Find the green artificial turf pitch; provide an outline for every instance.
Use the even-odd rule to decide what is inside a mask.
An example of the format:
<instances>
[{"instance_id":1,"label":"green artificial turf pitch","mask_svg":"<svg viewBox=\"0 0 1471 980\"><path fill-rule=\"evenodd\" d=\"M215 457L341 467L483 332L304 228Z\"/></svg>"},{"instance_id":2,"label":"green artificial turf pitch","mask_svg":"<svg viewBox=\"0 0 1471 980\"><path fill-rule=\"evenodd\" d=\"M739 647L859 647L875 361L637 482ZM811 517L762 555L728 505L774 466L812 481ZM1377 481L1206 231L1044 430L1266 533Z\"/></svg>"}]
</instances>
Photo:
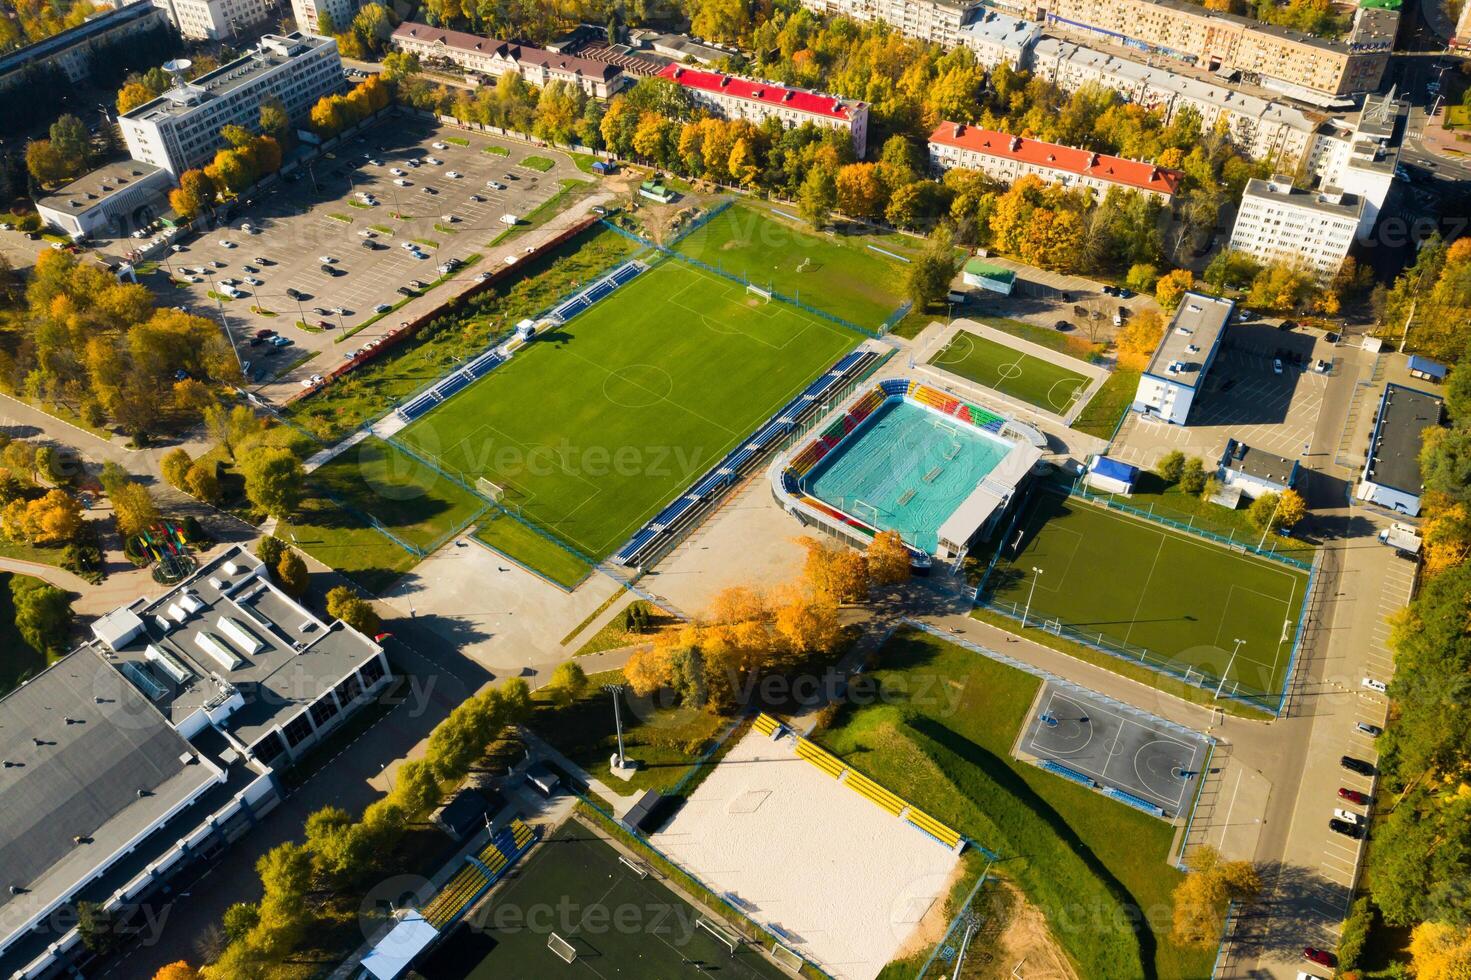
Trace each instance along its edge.
<instances>
[{"instance_id":1,"label":"green artificial turf pitch","mask_svg":"<svg viewBox=\"0 0 1471 980\"><path fill-rule=\"evenodd\" d=\"M856 344L859 338L844 328L781 303L765 301L739 286L671 258L647 271L560 328L544 333L505 364L407 427L397 438L471 483L482 476L505 489L499 503L598 561L607 556L695 479ZM562 580L569 573L545 568L538 554L507 552L512 557Z\"/></svg>"},{"instance_id":2,"label":"green artificial turf pitch","mask_svg":"<svg viewBox=\"0 0 1471 980\"><path fill-rule=\"evenodd\" d=\"M673 978L711 975L739 980L777 980L788 976L747 945L738 946L736 954L696 923L703 916L651 874L643 879L619 860L619 852L576 821L569 821L537 847L516 873L473 918L481 931L477 937L472 926L446 943L493 948L475 965L459 960L454 975L480 980L492 978L577 977ZM547 947L548 937L553 932L573 945L578 957L567 964ZM728 923L715 923L722 932L733 937L736 931Z\"/></svg>"},{"instance_id":3,"label":"green artificial turf pitch","mask_svg":"<svg viewBox=\"0 0 1471 980\"><path fill-rule=\"evenodd\" d=\"M1121 647L1150 666L1184 674L1188 667L1198 680L1203 670L1213 685L1228 668L1225 691L1276 700L1283 688L1308 578L1306 573L1273 561L1238 552L1049 491L1038 490L1009 537L987 584L988 597L999 607L1022 614L1030 598L1030 625L1039 626L1050 619L1113 648ZM1244 641L1232 662L1236 639Z\"/></svg>"},{"instance_id":4,"label":"green artificial turf pitch","mask_svg":"<svg viewBox=\"0 0 1471 980\"><path fill-rule=\"evenodd\" d=\"M905 263L867 248L865 236L843 236L827 232L818 232L757 207L734 204L674 245L675 250L763 287L770 288L867 329L877 330L903 303Z\"/></svg>"},{"instance_id":5,"label":"green artificial turf pitch","mask_svg":"<svg viewBox=\"0 0 1471 980\"><path fill-rule=\"evenodd\" d=\"M1022 352L1006 345L966 330L958 330L945 347L931 358L930 364L963 378L1057 414L1064 414L1089 383L1088 377L1057 364Z\"/></svg>"}]
</instances>

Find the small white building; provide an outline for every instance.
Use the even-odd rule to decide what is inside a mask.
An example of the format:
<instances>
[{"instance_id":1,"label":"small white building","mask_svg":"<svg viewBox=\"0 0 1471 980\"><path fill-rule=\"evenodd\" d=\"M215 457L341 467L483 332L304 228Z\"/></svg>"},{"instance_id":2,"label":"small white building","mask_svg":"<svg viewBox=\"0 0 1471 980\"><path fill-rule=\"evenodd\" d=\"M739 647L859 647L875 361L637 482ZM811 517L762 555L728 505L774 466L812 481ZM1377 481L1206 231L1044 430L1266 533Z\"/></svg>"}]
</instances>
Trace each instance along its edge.
<instances>
[{"instance_id":1,"label":"small white building","mask_svg":"<svg viewBox=\"0 0 1471 980\"><path fill-rule=\"evenodd\" d=\"M1185 294L1139 382L1132 410L1175 424L1184 425L1194 401L1203 387L1235 308L1234 301L1193 292Z\"/></svg>"},{"instance_id":2,"label":"small white building","mask_svg":"<svg viewBox=\"0 0 1471 980\"><path fill-rule=\"evenodd\" d=\"M1357 498L1409 517L1418 517L1424 489L1419 462L1419 455L1425 430L1442 425L1443 401L1440 396L1388 382L1382 395L1376 414L1368 454L1356 493Z\"/></svg>"},{"instance_id":3,"label":"small white building","mask_svg":"<svg viewBox=\"0 0 1471 980\"><path fill-rule=\"evenodd\" d=\"M124 160L105 165L79 178L57 192L37 201L37 211L44 222L75 240L91 237L102 238L122 238L148 225L168 211L167 193L173 185L170 175L156 166L132 160Z\"/></svg>"},{"instance_id":4,"label":"small white building","mask_svg":"<svg viewBox=\"0 0 1471 980\"><path fill-rule=\"evenodd\" d=\"M1229 439L1217 469L1217 477L1223 487L1239 489L1243 495L1252 499L1271 493L1280 493L1295 486L1300 468L1298 461L1253 448L1234 439Z\"/></svg>"},{"instance_id":5,"label":"small white building","mask_svg":"<svg viewBox=\"0 0 1471 980\"><path fill-rule=\"evenodd\" d=\"M1130 495L1138 478L1139 471L1137 467L1099 454L1090 460L1084 481L1091 487L1105 493Z\"/></svg>"},{"instance_id":6,"label":"small white building","mask_svg":"<svg viewBox=\"0 0 1471 980\"><path fill-rule=\"evenodd\" d=\"M928 146L931 166L937 173L957 167L978 170L997 180L1009 183L1029 174L1070 187L1088 187L1101 195L1113 188L1138 191L1158 198L1167 204L1179 186L1182 176L1180 172L1146 163L1022 137L960 123L941 122L930 135Z\"/></svg>"},{"instance_id":7,"label":"small white building","mask_svg":"<svg viewBox=\"0 0 1471 980\"><path fill-rule=\"evenodd\" d=\"M725 119L746 119L759 124L770 118L778 118L785 128L795 128L808 123L845 131L850 135L856 156L861 159L865 155L869 107L867 103L746 78L670 64L659 75L686 90L694 103Z\"/></svg>"},{"instance_id":8,"label":"small white building","mask_svg":"<svg viewBox=\"0 0 1471 980\"><path fill-rule=\"evenodd\" d=\"M1253 178L1247 183L1229 242L1229 249L1249 255L1265 263L1284 261L1310 269L1323 279L1331 278L1340 268L1355 238L1365 207L1364 199L1329 186L1312 192L1294 187L1290 177L1277 175L1268 180Z\"/></svg>"}]
</instances>

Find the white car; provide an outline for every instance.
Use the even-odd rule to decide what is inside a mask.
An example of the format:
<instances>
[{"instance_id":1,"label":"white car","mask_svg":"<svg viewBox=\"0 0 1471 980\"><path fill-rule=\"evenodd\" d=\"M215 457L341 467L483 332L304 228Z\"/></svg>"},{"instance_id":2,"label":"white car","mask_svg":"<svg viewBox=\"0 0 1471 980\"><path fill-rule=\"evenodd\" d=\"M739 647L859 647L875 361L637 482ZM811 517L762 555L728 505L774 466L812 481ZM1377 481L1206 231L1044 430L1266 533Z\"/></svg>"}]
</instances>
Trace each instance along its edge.
<instances>
[{"instance_id":1,"label":"white car","mask_svg":"<svg viewBox=\"0 0 1471 980\"><path fill-rule=\"evenodd\" d=\"M441 216L441 220L449 224L457 223L460 220L457 215L451 214L445 214Z\"/></svg>"},{"instance_id":2,"label":"white car","mask_svg":"<svg viewBox=\"0 0 1471 980\"><path fill-rule=\"evenodd\" d=\"M444 162L433 156L426 156L423 162L428 165L439 165Z\"/></svg>"},{"instance_id":3,"label":"white car","mask_svg":"<svg viewBox=\"0 0 1471 980\"><path fill-rule=\"evenodd\" d=\"M245 282L253 286L259 287L264 284L262 280L254 277L246 277Z\"/></svg>"},{"instance_id":4,"label":"white car","mask_svg":"<svg viewBox=\"0 0 1471 980\"><path fill-rule=\"evenodd\" d=\"M390 168L390 174L394 176L405 176L407 172L398 167Z\"/></svg>"},{"instance_id":5,"label":"white car","mask_svg":"<svg viewBox=\"0 0 1471 980\"><path fill-rule=\"evenodd\" d=\"M390 312L392 308L391 304L382 303L375 305L375 313L383 313Z\"/></svg>"},{"instance_id":6,"label":"white car","mask_svg":"<svg viewBox=\"0 0 1471 980\"><path fill-rule=\"evenodd\" d=\"M320 375L314 375L309 378L302 381L300 385L304 388L312 388L322 383L325 379Z\"/></svg>"},{"instance_id":7,"label":"white car","mask_svg":"<svg viewBox=\"0 0 1471 980\"><path fill-rule=\"evenodd\" d=\"M240 230L248 234L254 234L258 232L250 223L244 223L240 226Z\"/></svg>"},{"instance_id":8,"label":"white car","mask_svg":"<svg viewBox=\"0 0 1471 980\"><path fill-rule=\"evenodd\" d=\"M238 281L233 278L224 278L220 280L222 285L227 286L235 286Z\"/></svg>"},{"instance_id":9,"label":"white car","mask_svg":"<svg viewBox=\"0 0 1471 980\"><path fill-rule=\"evenodd\" d=\"M447 177L453 179L460 179L463 175L456 171L452 170L445 173Z\"/></svg>"},{"instance_id":10,"label":"white car","mask_svg":"<svg viewBox=\"0 0 1471 980\"><path fill-rule=\"evenodd\" d=\"M171 251L176 253L184 251L185 246L177 244L172 244L170 247Z\"/></svg>"},{"instance_id":11,"label":"white car","mask_svg":"<svg viewBox=\"0 0 1471 980\"><path fill-rule=\"evenodd\" d=\"M420 160L416 158L410 158L404 162L411 168L416 168L420 166Z\"/></svg>"},{"instance_id":12,"label":"white car","mask_svg":"<svg viewBox=\"0 0 1471 980\"><path fill-rule=\"evenodd\" d=\"M478 194L473 194L469 196L469 201L475 203L479 203L483 201L483 198Z\"/></svg>"},{"instance_id":13,"label":"white car","mask_svg":"<svg viewBox=\"0 0 1471 980\"><path fill-rule=\"evenodd\" d=\"M336 257L329 255L319 256L319 261L325 264L334 264L339 261Z\"/></svg>"},{"instance_id":14,"label":"white car","mask_svg":"<svg viewBox=\"0 0 1471 980\"><path fill-rule=\"evenodd\" d=\"M226 239L221 239L218 244L227 249L232 249L238 246L233 241Z\"/></svg>"},{"instance_id":15,"label":"white car","mask_svg":"<svg viewBox=\"0 0 1471 980\"><path fill-rule=\"evenodd\" d=\"M359 231L359 236L366 239L376 238L376 233L369 229L364 229Z\"/></svg>"},{"instance_id":16,"label":"white car","mask_svg":"<svg viewBox=\"0 0 1471 980\"><path fill-rule=\"evenodd\" d=\"M397 178L394 180L394 184L400 187L406 187L411 186L411 182L404 178Z\"/></svg>"},{"instance_id":17,"label":"white car","mask_svg":"<svg viewBox=\"0 0 1471 980\"><path fill-rule=\"evenodd\" d=\"M1351 824L1357 825L1363 823L1363 818L1360 814L1341 808L1335 808L1333 812L1335 818L1339 819Z\"/></svg>"},{"instance_id":18,"label":"white car","mask_svg":"<svg viewBox=\"0 0 1471 980\"><path fill-rule=\"evenodd\" d=\"M483 272L475 275L475 282L483 282L488 281L491 277L489 272Z\"/></svg>"},{"instance_id":19,"label":"white car","mask_svg":"<svg viewBox=\"0 0 1471 980\"><path fill-rule=\"evenodd\" d=\"M447 150L447 144L441 141L437 141L431 144L434 149L441 150Z\"/></svg>"},{"instance_id":20,"label":"white car","mask_svg":"<svg viewBox=\"0 0 1471 980\"><path fill-rule=\"evenodd\" d=\"M1362 679L1362 686L1367 689L1380 693L1387 693L1387 685L1383 682L1367 676Z\"/></svg>"},{"instance_id":21,"label":"white car","mask_svg":"<svg viewBox=\"0 0 1471 980\"><path fill-rule=\"evenodd\" d=\"M1275 358L1274 357L1272 367L1274 375L1279 375L1283 374L1283 361L1279 358Z\"/></svg>"},{"instance_id":22,"label":"white car","mask_svg":"<svg viewBox=\"0 0 1471 980\"><path fill-rule=\"evenodd\" d=\"M506 190L506 185L493 179L486 181L486 186L498 190Z\"/></svg>"},{"instance_id":23,"label":"white car","mask_svg":"<svg viewBox=\"0 0 1471 980\"><path fill-rule=\"evenodd\" d=\"M339 306L332 309L331 312L339 316L344 316L348 315L348 311L346 309Z\"/></svg>"}]
</instances>

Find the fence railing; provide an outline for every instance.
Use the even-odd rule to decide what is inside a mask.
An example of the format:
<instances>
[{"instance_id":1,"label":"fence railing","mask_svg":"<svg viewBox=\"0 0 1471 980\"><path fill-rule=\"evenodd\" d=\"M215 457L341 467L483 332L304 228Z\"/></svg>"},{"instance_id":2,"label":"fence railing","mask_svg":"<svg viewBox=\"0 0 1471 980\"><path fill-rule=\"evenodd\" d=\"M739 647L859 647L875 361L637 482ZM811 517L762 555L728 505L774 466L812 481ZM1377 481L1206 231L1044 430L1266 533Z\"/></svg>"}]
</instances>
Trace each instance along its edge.
<instances>
[{"instance_id":1,"label":"fence railing","mask_svg":"<svg viewBox=\"0 0 1471 980\"><path fill-rule=\"evenodd\" d=\"M976 898L990 879L989 872L993 862L988 862L957 913L952 919L945 933L916 975L914 980L926 980L937 959L941 962L941 980L950 975L948 971L956 958L958 951L953 944L955 933L963 925L967 925L972 917L971 908Z\"/></svg>"},{"instance_id":2,"label":"fence railing","mask_svg":"<svg viewBox=\"0 0 1471 980\"><path fill-rule=\"evenodd\" d=\"M714 207L685 225L669 242L670 247L676 245L697 230L731 207L734 203L734 198L728 198Z\"/></svg>"}]
</instances>

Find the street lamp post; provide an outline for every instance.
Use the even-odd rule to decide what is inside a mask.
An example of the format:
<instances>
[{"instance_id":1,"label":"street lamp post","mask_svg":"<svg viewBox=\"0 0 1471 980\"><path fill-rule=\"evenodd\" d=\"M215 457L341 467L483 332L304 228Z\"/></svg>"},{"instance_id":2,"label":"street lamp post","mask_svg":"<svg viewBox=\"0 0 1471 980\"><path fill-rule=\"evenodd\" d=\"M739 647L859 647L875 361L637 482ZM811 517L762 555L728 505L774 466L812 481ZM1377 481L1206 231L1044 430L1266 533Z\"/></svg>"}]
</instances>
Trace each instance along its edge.
<instances>
[{"instance_id":1,"label":"street lamp post","mask_svg":"<svg viewBox=\"0 0 1471 980\"><path fill-rule=\"evenodd\" d=\"M621 697L625 689L625 685L615 684L607 684L602 687L603 692L610 694L613 700L617 741L617 753L615 759L615 769L627 769L627 760L625 755L623 735L621 720Z\"/></svg>"},{"instance_id":2,"label":"street lamp post","mask_svg":"<svg viewBox=\"0 0 1471 980\"><path fill-rule=\"evenodd\" d=\"M1029 590L1028 598L1024 612L1022 625L1025 630L1028 623L1030 605L1034 594L1037 581L1043 573L1043 570L1033 565L1031 571L1035 573Z\"/></svg>"},{"instance_id":3,"label":"street lamp post","mask_svg":"<svg viewBox=\"0 0 1471 980\"><path fill-rule=\"evenodd\" d=\"M214 294L219 313L219 317L230 347L237 360L237 365L243 377L244 373L243 361L233 338L227 315L215 283L213 270L206 267L206 271L210 284L210 292Z\"/></svg>"},{"instance_id":4,"label":"street lamp post","mask_svg":"<svg viewBox=\"0 0 1471 980\"><path fill-rule=\"evenodd\" d=\"M1233 640L1235 646L1226 668L1223 673L1212 700L1218 700L1220 696L1227 678L1233 665L1240 648L1244 643L1244 640L1238 638Z\"/></svg>"}]
</instances>

